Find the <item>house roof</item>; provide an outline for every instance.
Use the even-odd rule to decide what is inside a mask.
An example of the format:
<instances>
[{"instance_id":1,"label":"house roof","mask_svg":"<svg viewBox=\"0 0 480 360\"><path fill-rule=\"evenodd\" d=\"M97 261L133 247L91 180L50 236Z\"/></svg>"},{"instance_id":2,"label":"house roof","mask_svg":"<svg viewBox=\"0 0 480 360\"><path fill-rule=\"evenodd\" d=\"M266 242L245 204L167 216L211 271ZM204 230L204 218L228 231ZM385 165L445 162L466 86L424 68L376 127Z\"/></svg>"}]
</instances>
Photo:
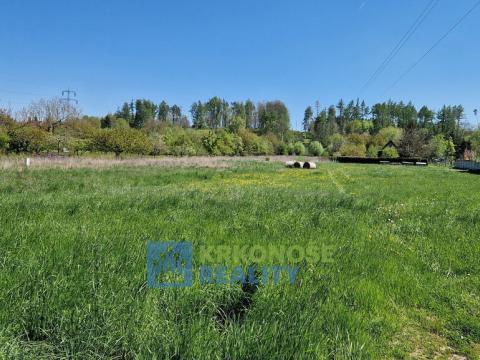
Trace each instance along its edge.
<instances>
[{"instance_id":1,"label":"house roof","mask_svg":"<svg viewBox=\"0 0 480 360\"><path fill-rule=\"evenodd\" d=\"M389 140L382 149L383 150L388 147L392 147L396 148L399 146L396 144L391 140Z\"/></svg>"}]
</instances>

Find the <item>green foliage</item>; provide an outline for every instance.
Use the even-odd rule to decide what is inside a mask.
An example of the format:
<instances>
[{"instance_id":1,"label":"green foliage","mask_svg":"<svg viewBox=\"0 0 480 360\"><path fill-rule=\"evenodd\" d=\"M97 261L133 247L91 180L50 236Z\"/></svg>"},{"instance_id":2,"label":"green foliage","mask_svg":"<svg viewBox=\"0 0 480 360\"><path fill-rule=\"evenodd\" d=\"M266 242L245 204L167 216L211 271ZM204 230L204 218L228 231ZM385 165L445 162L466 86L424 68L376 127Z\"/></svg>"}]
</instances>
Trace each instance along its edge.
<instances>
[{"instance_id":1,"label":"green foliage","mask_svg":"<svg viewBox=\"0 0 480 360\"><path fill-rule=\"evenodd\" d=\"M267 143L272 145L268 145L269 149L271 146L272 150L272 154L277 154L282 155L284 151L284 147L285 143L275 134L271 133L267 133L267 134L263 136Z\"/></svg>"},{"instance_id":2,"label":"green foliage","mask_svg":"<svg viewBox=\"0 0 480 360\"><path fill-rule=\"evenodd\" d=\"M294 144L292 143L288 143L287 146L287 154L290 155L294 155L295 151L294 148Z\"/></svg>"},{"instance_id":3,"label":"green foliage","mask_svg":"<svg viewBox=\"0 0 480 360\"><path fill-rule=\"evenodd\" d=\"M140 131L133 129L117 128L115 129L106 129L99 132L93 140L93 145L96 150L108 152L114 152L116 156L118 156L123 153L142 154L151 154L153 147L147 135Z\"/></svg>"},{"instance_id":4,"label":"green foliage","mask_svg":"<svg viewBox=\"0 0 480 360\"><path fill-rule=\"evenodd\" d=\"M228 156L238 155L243 152L243 141L241 137L235 134L223 131L218 135L217 147L220 154Z\"/></svg>"},{"instance_id":5,"label":"green foliage","mask_svg":"<svg viewBox=\"0 0 480 360\"><path fill-rule=\"evenodd\" d=\"M388 126L390 127L383 128L373 137L372 142L374 144L381 147L385 146L389 141L393 141L395 144L399 144L403 136L403 129L397 128L392 126Z\"/></svg>"},{"instance_id":6,"label":"green foliage","mask_svg":"<svg viewBox=\"0 0 480 360\"><path fill-rule=\"evenodd\" d=\"M380 147L372 144L368 146L367 151L367 157L372 158L377 158L378 156L378 152L380 151Z\"/></svg>"},{"instance_id":7,"label":"green foliage","mask_svg":"<svg viewBox=\"0 0 480 360\"><path fill-rule=\"evenodd\" d=\"M437 113L439 131L444 134L446 138L450 138L455 142L453 143L459 144L463 135L463 130L459 126L461 122L464 118L464 111L463 106L460 105L456 106L443 106L441 110Z\"/></svg>"},{"instance_id":8,"label":"green foliage","mask_svg":"<svg viewBox=\"0 0 480 360\"><path fill-rule=\"evenodd\" d=\"M1 153L7 150L9 146L10 138L10 137L7 132L7 130L1 127L0 128L0 153Z\"/></svg>"},{"instance_id":9,"label":"green foliage","mask_svg":"<svg viewBox=\"0 0 480 360\"><path fill-rule=\"evenodd\" d=\"M169 155L182 156L191 156L196 155L203 152L199 149L203 147L202 143L202 139L195 138L191 136L191 131L175 126L177 127L170 127L166 129L163 138L165 149L164 153ZM164 145L157 141L157 146L161 149Z\"/></svg>"},{"instance_id":10,"label":"green foliage","mask_svg":"<svg viewBox=\"0 0 480 360\"><path fill-rule=\"evenodd\" d=\"M367 157L366 156L366 148L364 144L345 143L340 147L339 151L342 156Z\"/></svg>"},{"instance_id":11,"label":"green foliage","mask_svg":"<svg viewBox=\"0 0 480 360\"><path fill-rule=\"evenodd\" d=\"M159 104L158 109L158 117L159 121L163 122L167 122L169 117L170 109L169 105L164 101L163 101Z\"/></svg>"},{"instance_id":12,"label":"green foliage","mask_svg":"<svg viewBox=\"0 0 480 360\"><path fill-rule=\"evenodd\" d=\"M75 153L73 154L79 155L86 152L92 147L92 143L90 139L83 139L71 138L67 140L66 147L69 151Z\"/></svg>"},{"instance_id":13,"label":"green foliage","mask_svg":"<svg viewBox=\"0 0 480 360\"><path fill-rule=\"evenodd\" d=\"M242 154L244 149L242 137L235 134L224 131L212 132L214 131L209 131L207 135L203 139L203 144L209 154L214 155L224 155L229 156Z\"/></svg>"},{"instance_id":14,"label":"green foliage","mask_svg":"<svg viewBox=\"0 0 480 360\"><path fill-rule=\"evenodd\" d=\"M180 155L230 154L254 155L295 153L295 143L300 142L310 149L310 141L319 142L331 155L342 152L361 153L365 146L365 155L374 156L376 149L381 149L390 140L394 142L402 156L437 156L443 152L447 143L433 135L443 135L443 139L452 139L454 148L463 149L472 146L477 157L480 152L476 134L464 129L462 125L464 111L462 106L445 106L436 113L424 105L419 111L410 103L387 101L370 107L358 99L346 103L341 99L337 105L322 106L317 101L315 120L312 107L308 105L304 114L304 131L290 130L289 111L281 101L270 101L255 105L251 100L229 102L216 96L203 103L199 101L193 103L190 110L193 129L189 129L189 121L178 105L168 105L164 100L158 105L146 98L124 103L114 114L108 114L103 118L79 115L63 117L58 114L50 114L41 107L54 103L57 109L61 109L62 102L58 100L39 102L40 110L31 106L22 111L24 123L34 124L38 129L50 131L44 140L28 141L28 134L19 134L16 142L14 134L19 124L14 121L8 112L0 109L0 125L7 129L11 151L50 151L63 148L76 148L71 144L65 144L66 139L74 139L91 145L86 146L99 151L101 147L95 145L104 133L99 129L139 129L148 137L153 154ZM216 130L213 135L206 133L206 129ZM237 135L231 136L221 131L227 131ZM318 150L308 150L318 155ZM3 134L3 144L7 140ZM51 119L64 119L56 122ZM454 156L451 150L448 157ZM124 135L129 131L117 133ZM410 135L403 136L404 131ZM74 153L85 151L80 149Z\"/></svg>"},{"instance_id":15,"label":"green foliage","mask_svg":"<svg viewBox=\"0 0 480 360\"><path fill-rule=\"evenodd\" d=\"M303 130L305 131L309 131L312 124L313 118L313 111L311 106L308 106L305 111L304 115L303 124Z\"/></svg>"},{"instance_id":16,"label":"green foliage","mask_svg":"<svg viewBox=\"0 0 480 360\"><path fill-rule=\"evenodd\" d=\"M448 139L446 143L446 147L445 152L446 157L451 159L452 158L454 157L456 152L455 145L452 139Z\"/></svg>"},{"instance_id":17,"label":"green foliage","mask_svg":"<svg viewBox=\"0 0 480 360\"><path fill-rule=\"evenodd\" d=\"M296 142L293 146L293 150L295 155L304 155L305 153L305 146L300 142Z\"/></svg>"},{"instance_id":18,"label":"green foliage","mask_svg":"<svg viewBox=\"0 0 480 360\"><path fill-rule=\"evenodd\" d=\"M477 130L470 135L469 140L470 141L472 150L476 159L480 159L480 130Z\"/></svg>"},{"instance_id":19,"label":"green foliage","mask_svg":"<svg viewBox=\"0 0 480 360\"><path fill-rule=\"evenodd\" d=\"M319 141L314 141L309 144L309 153L314 156L320 156L323 154L324 150L323 146L322 145Z\"/></svg>"},{"instance_id":20,"label":"green foliage","mask_svg":"<svg viewBox=\"0 0 480 360\"><path fill-rule=\"evenodd\" d=\"M101 128L126 128L130 127L128 120L109 114L108 114L103 118L101 120Z\"/></svg>"},{"instance_id":21,"label":"green foliage","mask_svg":"<svg viewBox=\"0 0 480 360\"><path fill-rule=\"evenodd\" d=\"M346 129L347 133L357 133L359 134L364 132L363 121L356 119L348 123L348 124Z\"/></svg>"},{"instance_id":22,"label":"green foliage","mask_svg":"<svg viewBox=\"0 0 480 360\"><path fill-rule=\"evenodd\" d=\"M245 120L246 119L238 115L236 115L230 122L228 127L229 131L234 132L232 133L237 133L240 129L244 129L246 125Z\"/></svg>"},{"instance_id":23,"label":"green foliage","mask_svg":"<svg viewBox=\"0 0 480 360\"><path fill-rule=\"evenodd\" d=\"M290 128L290 118L288 110L284 103L280 101L272 101L260 104L259 105L258 111L259 113L259 123L260 129L262 133L266 133L271 132L275 134L282 135Z\"/></svg>"},{"instance_id":24,"label":"green foliage","mask_svg":"<svg viewBox=\"0 0 480 360\"><path fill-rule=\"evenodd\" d=\"M49 133L42 129L36 126L32 125L22 125L24 126L19 126L9 132L10 140L10 145L9 147L11 151L20 152L25 152L29 153L33 152L38 153L42 151L47 150L52 143L52 140Z\"/></svg>"},{"instance_id":25,"label":"green foliage","mask_svg":"<svg viewBox=\"0 0 480 360\"><path fill-rule=\"evenodd\" d=\"M388 147L384 149L383 149L382 153L382 157L389 158L398 158L399 156L397 149L393 147Z\"/></svg>"},{"instance_id":26,"label":"green foliage","mask_svg":"<svg viewBox=\"0 0 480 360\"><path fill-rule=\"evenodd\" d=\"M154 119L157 112L157 107L152 101L144 99L139 99L135 101L135 113L132 120L130 124L131 127L139 129L143 127L150 120Z\"/></svg>"},{"instance_id":27,"label":"green foliage","mask_svg":"<svg viewBox=\"0 0 480 360\"><path fill-rule=\"evenodd\" d=\"M271 143L263 137L259 136L247 129L240 129L238 133L242 140L243 145L243 149L241 153L243 155L262 155L273 154L273 147Z\"/></svg>"},{"instance_id":28,"label":"green foliage","mask_svg":"<svg viewBox=\"0 0 480 360\"><path fill-rule=\"evenodd\" d=\"M447 143L447 139L446 141L443 135L444 134L436 134L430 141L430 145L429 143L431 157L442 158L446 157Z\"/></svg>"},{"instance_id":29,"label":"green foliage","mask_svg":"<svg viewBox=\"0 0 480 360\"><path fill-rule=\"evenodd\" d=\"M429 155L428 142L427 140L428 136L427 131L424 129L407 128L405 131L401 141L399 145L398 150L399 154L403 157L413 158L414 157L426 157Z\"/></svg>"},{"instance_id":30,"label":"green foliage","mask_svg":"<svg viewBox=\"0 0 480 360\"><path fill-rule=\"evenodd\" d=\"M341 147L342 147L346 142L345 138L340 134L336 133L334 134L328 138L328 149L331 154L336 153L334 152L339 152Z\"/></svg>"},{"instance_id":31,"label":"green foliage","mask_svg":"<svg viewBox=\"0 0 480 360\"><path fill-rule=\"evenodd\" d=\"M149 135L149 139L152 145L152 155L154 156L163 155L167 154L167 147L165 143L161 134L157 133L152 133Z\"/></svg>"}]
</instances>

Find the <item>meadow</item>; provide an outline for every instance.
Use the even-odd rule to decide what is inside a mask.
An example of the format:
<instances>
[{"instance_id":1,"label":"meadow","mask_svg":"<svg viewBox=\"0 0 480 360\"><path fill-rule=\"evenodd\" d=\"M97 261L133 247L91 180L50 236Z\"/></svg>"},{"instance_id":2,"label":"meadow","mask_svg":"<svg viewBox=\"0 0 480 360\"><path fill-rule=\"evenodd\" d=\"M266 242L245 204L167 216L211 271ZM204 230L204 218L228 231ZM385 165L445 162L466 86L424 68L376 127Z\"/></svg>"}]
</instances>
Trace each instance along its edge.
<instances>
[{"instance_id":1,"label":"meadow","mask_svg":"<svg viewBox=\"0 0 480 360\"><path fill-rule=\"evenodd\" d=\"M229 161L227 166L168 166L119 164L103 168L6 168L0 172L0 359L108 358L127 359L480 359L480 177L433 165L423 168L398 166L322 163L314 170L287 169L279 161ZM282 244L288 246L313 242L333 246L332 263L303 264L296 284L266 285L249 292L239 285L201 285L195 282L192 287L153 289L146 285L146 245L148 241L191 241L194 245ZM237 316L222 316L243 305Z\"/></svg>"}]
</instances>

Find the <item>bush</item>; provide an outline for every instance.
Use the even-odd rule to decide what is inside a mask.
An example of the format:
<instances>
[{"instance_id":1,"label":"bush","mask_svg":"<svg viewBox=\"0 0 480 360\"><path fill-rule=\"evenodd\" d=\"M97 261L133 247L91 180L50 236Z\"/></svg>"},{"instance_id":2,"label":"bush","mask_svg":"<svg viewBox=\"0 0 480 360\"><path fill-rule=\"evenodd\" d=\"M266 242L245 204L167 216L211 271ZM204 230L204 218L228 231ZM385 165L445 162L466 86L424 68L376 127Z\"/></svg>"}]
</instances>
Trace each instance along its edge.
<instances>
[{"instance_id":1,"label":"bush","mask_svg":"<svg viewBox=\"0 0 480 360\"><path fill-rule=\"evenodd\" d=\"M293 155L294 153L294 145L291 143L290 142L287 146L287 154L289 155Z\"/></svg>"},{"instance_id":2,"label":"bush","mask_svg":"<svg viewBox=\"0 0 480 360\"><path fill-rule=\"evenodd\" d=\"M237 155L242 153L244 149L243 145L243 141L241 137L235 134L221 130L217 132L211 131L203 137L203 145L207 150L209 154L214 155L223 155L230 156Z\"/></svg>"},{"instance_id":3,"label":"bush","mask_svg":"<svg viewBox=\"0 0 480 360\"><path fill-rule=\"evenodd\" d=\"M267 140L246 129L240 129L238 133L242 140L243 144L243 149L241 153L243 155L262 155L273 154L273 147L271 143Z\"/></svg>"},{"instance_id":4,"label":"bush","mask_svg":"<svg viewBox=\"0 0 480 360\"><path fill-rule=\"evenodd\" d=\"M223 131L220 135L217 145L219 150L222 155L232 156L241 154L243 150L243 139L235 134Z\"/></svg>"},{"instance_id":5,"label":"bush","mask_svg":"<svg viewBox=\"0 0 480 360\"><path fill-rule=\"evenodd\" d=\"M295 155L304 155L305 153L305 146L300 142L296 142L294 145L294 151Z\"/></svg>"},{"instance_id":6,"label":"bush","mask_svg":"<svg viewBox=\"0 0 480 360\"><path fill-rule=\"evenodd\" d=\"M285 150L281 147L285 145L282 141L276 134L269 132L263 137L266 141L270 143L272 148L273 154L277 154L282 155L282 151L284 151Z\"/></svg>"},{"instance_id":7,"label":"bush","mask_svg":"<svg viewBox=\"0 0 480 360\"><path fill-rule=\"evenodd\" d=\"M66 145L67 149L72 152L78 155L89 150L91 146L91 141L87 139L81 139L71 138L67 141Z\"/></svg>"},{"instance_id":8,"label":"bush","mask_svg":"<svg viewBox=\"0 0 480 360\"><path fill-rule=\"evenodd\" d=\"M343 145L346 142L344 138L341 134L336 133L329 137L328 142L328 149L331 154L338 152L340 152L340 149Z\"/></svg>"},{"instance_id":9,"label":"bush","mask_svg":"<svg viewBox=\"0 0 480 360\"><path fill-rule=\"evenodd\" d=\"M51 144L51 138L48 132L42 129L35 126L28 125L24 125L16 128L10 132L10 149L17 152L34 152L38 153L44 150L47 150Z\"/></svg>"},{"instance_id":10,"label":"bush","mask_svg":"<svg viewBox=\"0 0 480 360\"><path fill-rule=\"evenodd\" d=\"M246 125L246 122L244 118L240 116L237 115L231 120L228 126L229 131L234 132L232 133L237 133L239 129L244 129Z\"/></svg>"},{"instance_id":11,"label":"bush","mask_svg":"<svg viewBox=\"0 0 480 360\"><path fill-rule=\"evenodd\" d=\"M368 147L367 152L367 157L372 158L376 158L378 157L378 153L380 150L380 148L379 147L372 144Z\"/></svg>"},{"instance_id":12,"label":"bush","mask_svg":"<svg viewBox=\"0 0 480 360\"><path fill-rule=\"evenodd\" d=\"M141 131L133 129L119 128L113 129L105 129L97 134L94 140L94 147L96 150L108 152L114 152L117 157L122 153L143 154L148 154L152 153L153 147L148 137Z\"/></svg>"},{"instance_id":13,"label":"bush","mask_svg":"<svg viewBox=\"0 0 480 360\"><path fill-rule=\"evenodd\" d=\"M280 155L288 155L288 144L283 143L279 146L277 154Z\"/></svg>"},{"instance_id":14,"label":"bush","mask_svg":"<svg viewBox=\"0 0 480 360\"><path fill-rule=\"evenodd\" d=\"M215 133L216 132L210 131L203 137L202 141L203 145L207 151L210 155L220 155L220 151L219 151L217 146L218 138Z\"/></svg>"},{"instance_id":15,"label":"bush","mask_svg":"<svg viewBox=\"0 0 480 360\"><path fill-rule=\"evenodd\" d=\"M382 157L389 158L398 158L399 156L397 149L393 147L386 147L382 152Z\"/></svg>"},{"instance_id":16,"label":"bush","mask_svg":"<svg viewBox=\"0 0 480 360\"><path fill-rule=\"evenodd\" d=\"M159 133L151 133L149 137L150 141L152 145L152 153L150 153L154 156L162 155L167 153L167 148L164 141L162 137Z\"/></svg>"},{"instance_id":17,"label":"bush","mask_svg":"<svg viewBox=\"0 0 480 360\"><path fill-rule=\"evenodd\" d=\"M7 150L9 146L10 138L7 133L7 131L0 128L0 153L1 153Z\"/></svg>"},{"instance_id":18,"label":"bush","mask_svg":"<svg viewBox=\"0 0 480 360\"><path fill-rule=\"evenodd\" d=\"M324 151L323 147L319 141L314 141L309 144L309 151L311 155L316 156L321 156Z\"/></svg>"},{"instance_id":19,"label":"bush","mask_svg":"<svg viewBox=\"0 0 480 360\"><path fill-rule=\"evenodd\" d=\"M435 158L444 158L446 154L447 144L447 139L446 141L443 134L438 134L431 139L429 145L429 152L430 157Z\"/></svg>"},{"instance_id":20,"label":"bush","mask_svg":"<svg viewBox=\"0 0 480 360\"><path fill-rule=\"evenodd\" d=\"M357 144L347 143L342 145L339 151L340 152L342 156L346 156L365 157L366 155L366 149L365 145L361 144Z\"/></svg>"},{"instance_id":21,"label":"bush","mask_svg":"<svg viewBox=\"0 0 480 360\"><path fill-rule=\"evenodd\" d=\"M395 143L399 143L401 140L403 136L403 129L391 126L390 127L382 128L377 135L374 136L372 140L373 143L381 147L385 146L389 141L393 141Z\"/></svg>"}]
</instances>

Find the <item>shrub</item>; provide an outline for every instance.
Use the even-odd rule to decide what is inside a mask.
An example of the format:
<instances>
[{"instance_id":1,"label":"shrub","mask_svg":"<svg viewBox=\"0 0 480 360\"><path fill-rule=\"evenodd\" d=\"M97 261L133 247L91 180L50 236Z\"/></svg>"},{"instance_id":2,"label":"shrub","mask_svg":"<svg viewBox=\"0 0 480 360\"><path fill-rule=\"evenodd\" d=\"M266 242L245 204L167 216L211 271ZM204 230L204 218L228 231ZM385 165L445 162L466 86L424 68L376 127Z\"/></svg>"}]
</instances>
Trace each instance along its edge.
<instances>
[{"instance_id":1,"label":"shrub","mask_svg":"<svg viewBox=\"0 0 480 360\"><path fill-rule=\"evenodd\" d=\"M264 137L264 139L270 143L274 154L278 154L282 155L284 150L282 147L284 144L276 134L269 132Z\"/></svg>"},{"instance_id":2,"label":"shrub","mask_svg":"<svg viewBox=\"0 0 480 360\"><path fill-rule=\"evenodd\" d=\"M442 158L445 157L446 153L447 145L447 139L446 141L443 134L438 134L431 139L429 145L429 152L430 157Z\"/></svg>"},{"instance_id":3,"label":"shrub","mask_svg":"<svg viewBox=\"0 0 480 360\"><path fill-rule=\"evenodd\" d=\"M240 129L238 133L242 140L243 144L243 149L241 153L243 155L264 155L273 153L273 147L271 143L265 139L246 129Z\"/></svg>"},{"instance_id":4,"label":"shrub","mask_svg":"<svg viewBox=\"0 0 480 360\"><path fill-rule=\"evenodd\" d=\"M220 155L220 153L217 147L218 138L215 133L216 132L210 131L203 137L202 141L203 145L207 151L210 155Z\"/></svg>"},{"instance_id":5,"label":"shrub","mask_svg":"<svg viewBox=\"0 0 480 360\"><path fill-rule=\"evenodd\" d=\"M246 122L244 118L238 115L231 120L228 126L229 131L234 132L232 133L237 133L239 129L244 129L246 125Z\"/></svg>"},{"instance_id":6,"label":"shrub","mask_svg":"<svg viewBox=\"0 0 480 360\"><path fill-rule=\"evenodd\" d=\"M390 127L382 128L379 132L378 134L373 137L372 142L376 145L382 147L388 143L389 141L393 141L395 143L399 143L403 136L403 129L391 126Z\"/></svg>"},{"instance_id":7,"label":"shrub","mask_svg":"<svg viewBox=\"0 0 480 360\"><path fill-rule=\"evenodd\" d=\"M296 142L294 145L294 151L295 155L304 155L305 153L305 146L300 142Z\"/></svg>"},{"instance_id":8,"label":"shrub","mask_svg":"<svg viewBox=\"0 0 480 360\"><path fill-rule=\"evenodd\" d=\"M71 138L67 141L66 145L67 149L72 152L78 155L79 154L88 151L91 146L91 141L88 139L83 139Z\"/></svg>"},{"instance_id":9,"label":"shrub","mask_svg":"<svg viewBox=\"0 0 480 360\"><path fill-rule=\"evenodd\" d=\"M154 156L165 154L167 153L167 148L162 136L158 133L151 133L149 137L150 141L152 145L152 153L150 153Z\"/></svg>"},{"instance_id":10,"label":"shrub","mask_svg":"<svg viewBox=\"0 0 480 360\"><path fill-rule=\"evenodd\" d=\"M366 155L366 149L365 145L361 144L357 144L347 143L341 146L340 150L339 150L342 156L346 156L365 157Z\"/></svg>"},{"instance_id":11,"label":"shrub","mask_svg":"<svg viewBox=\"0 0 480 360\"><path fill-rule=\"evenodd\" d=\"M9 146L10 138L7 133L7 131L0 128L0 153L5 151L7 150Z\"/></svg>"},{"instance_id":12,"label":"shrub","mask_svg":"<svg viewBox=\"0 0 480 360\"><path fill-rule=\"evenodd\" d=\"M207 150L209 154L214 155L222 155L231 156L243 153L244 148L243 145L243 141L241 137L235 134L221 130L217 132L211 131L203 137L203 145Z\"/></svg>"},{"instance_id":13,"label":"shrub","mask_svg":"<svg viewBox=\"0 0 480 360\"><path fill-rule=\"evenodd\" d=\"M323 147L319 141L314 141L309 144L309 152L314 156L321 156L324 151Z\"/></svg>"},{"instance_id":14,"label":"shrub","mask_svg":"<svg viewBox=\"0 0 480 360\"><path fill-rule=\"evenodd\" d=\"M361 144L365 145L369 142L370 138L370 136L368 133L364 133L360 134L356 133L355 134L351 134L347 136L347 141L356 145L361 145Z\"/></svg>"},{"instance_id":15,"label":"shrub","mask_svg":"<svg viewBox=\"0 0 480 360\"><path fill-rule=\"evenodd\" d=\"M380 148L379 147L372 144L368 147L367 152L367 157L372 158L376 158L378 157L378 153L380 150Z\"/></svg>"},{"instance_id":16,"label":"shrub","mask_svg":"<svg viewBox=\"0 0 480 360\"><path fill-rule=\"evenodd\" d=\"M294 153L294 145L291 143L290 142L287 146L287 154L289 155L293 155Z\"/></svg>"},{"instance_id":17,"label":"shrub","mask_svg":"<svg viewBox=\"0 0 480 360\"><path fill-rule=\"evenodd\" d=\"M389 158L398 158L399 156L397 149L393 147L386 147L382 152L382 157Z\"/></svg>"},{"instance_id":18,"label":"shrub","mask_svg":"<svg viewBox=\"0 0 480 360\"><path fill-rule=\"evenodd\" d=\"M288 155L288 148L289 150L288 144L283 143L279 146L278 150L278 154L281 155Z\"/></svg>"},{"instance_id":19,"label":"shrub","mask_svg":"<svg viewBox=\"0 0 480 360\"><path fill-rule=\"evenodd\" d=\"M335 153L336 152L340 152L340 148L345 144L345 140L343 136L340 134L336 133L329 137L328 142L328 149L331 154Z\"/></svg>"},{"instance_id":20,"label":"shrub","mask_svg":"<svg viewBox=\"0 0 480 360\"><path fill-rule=\"evenodd\" d=\"M51 144L51 139L49 133L42 129L35 126L28 125L24 125L16 128L10 132L10 149L17 152L34 152L39 153L39 152L47 149Z\"/></svg>"},{"instance_id":21,"label":"shrub","mask_svg":"<svg viewBox=\"0 0 480 360\"><path fill-rule=\"evenodd\" d=\"M221 154L229 156L238 155L243 151L243 139L235 134L222 131L218 139L217 146Z\"/></svg>"},{"instance_id":22,"label":"shrub","mask_svg":"<svg viewBox=\"0 0 480 360\"><path fill-rule=\"evenodd\" d=\"M108 152L114 152L117 157L122 153L145 154L150 154L153 148L152 144L147 136L142 132L138 130L127 128L117 128L113 129L105 129L97 134L94 140L94 147L98 150Z\"/></svg>"}]
</instances>

